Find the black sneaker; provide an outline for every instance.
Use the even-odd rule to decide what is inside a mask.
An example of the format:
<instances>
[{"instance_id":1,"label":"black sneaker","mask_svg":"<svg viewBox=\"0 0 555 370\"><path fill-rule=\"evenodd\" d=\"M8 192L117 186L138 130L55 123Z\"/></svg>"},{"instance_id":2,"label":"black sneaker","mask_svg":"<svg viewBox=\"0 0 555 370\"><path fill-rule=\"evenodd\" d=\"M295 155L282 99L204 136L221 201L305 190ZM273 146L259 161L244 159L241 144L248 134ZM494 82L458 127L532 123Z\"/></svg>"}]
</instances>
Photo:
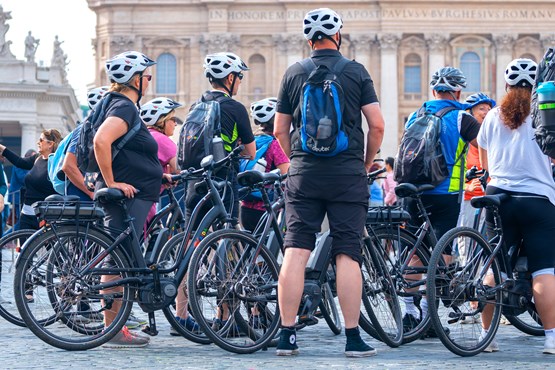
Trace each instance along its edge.
<instances>
[{"instance_id":1,"label":"black sneaker","mask_svg":"<svg viewBox=\"0 0 555 370\"><path fill-rule=\"evenodd\" d=\"M276 349L276 356L286 356L297 355L299 352L298 347L296 343L296 331L293 329L282 328L280 334L279 342Z\"/></svg>"},{"instance_id":2,"label":"black sneaker","mask_svg":"<svg viewBox=\"0 0 555 370\"><path fill-rule=\"evenodd\" d=\"M425 334L422 338L438 338L438 336L434 327L431 325ZM445 327L443 327L443 330L447 336L448 335L450 334L450 329Z\"/></svg>"},{"instance_id":3,"label":"black sneaker","mask_svg":"<svg viewBox=\"0 0 555 370\"><path fill-rule=\"evenodd\" d=\"M347 337L347 342L345 348L345 353L346 357L357 358L364 357L368 357L376 355L377 353L376 349L375 349L364 342L360 336L352 338Z\"/></svg>"},{"instance_id":4,"label":"black sneaker","mask_svg":"<svg viewBox=\"0 0 555 370\"><path fill-rule=\"evenodd\" d=\"M405 333L410 331L417 327L420 322L421 321L417 319L412 315L408 313L403 317L402 321L403 325L403 330Z\"/></svg>"}]
</instances>

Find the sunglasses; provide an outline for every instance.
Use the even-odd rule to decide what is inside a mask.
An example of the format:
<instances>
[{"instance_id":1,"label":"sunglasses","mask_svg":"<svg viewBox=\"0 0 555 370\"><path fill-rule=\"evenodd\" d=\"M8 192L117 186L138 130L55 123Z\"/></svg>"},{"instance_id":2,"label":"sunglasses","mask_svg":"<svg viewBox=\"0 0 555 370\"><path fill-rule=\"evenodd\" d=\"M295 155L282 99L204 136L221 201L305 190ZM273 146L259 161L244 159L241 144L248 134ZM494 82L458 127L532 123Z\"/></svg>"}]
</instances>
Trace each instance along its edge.
<instances>
[{"instance_id":1,"label":"sunglasses","mask_svg":"<svg viewBox=\"0 0 555 370\"><path fill-rule=\"evenodd\" d=\"M147 79L147 80L149 83L152 79L152 75L148 75L144 74L146 75L142 75L142 77Z\"/></svg>"},{"instance_id":2,"label":"sunglasses","mask_svg":"<svg viewBox=\"0 0 555 370\"><path fill-rule=\"evenodd\" d=\"M242 80L244 76L242 73L237 73L236 76L240 79L238 80Z\"/></svg>"},{"instance_id":3,"label":"sunglasses","mask_svg":"<svg viewBox=\"0 0 555 370\"><path fill-rule=\"evenodd\" d=\"M42 137L40 137L39 140L41 142L51 142L49 143L53 142L53 141L46 139Z\"/></svg>"}]
</instances>

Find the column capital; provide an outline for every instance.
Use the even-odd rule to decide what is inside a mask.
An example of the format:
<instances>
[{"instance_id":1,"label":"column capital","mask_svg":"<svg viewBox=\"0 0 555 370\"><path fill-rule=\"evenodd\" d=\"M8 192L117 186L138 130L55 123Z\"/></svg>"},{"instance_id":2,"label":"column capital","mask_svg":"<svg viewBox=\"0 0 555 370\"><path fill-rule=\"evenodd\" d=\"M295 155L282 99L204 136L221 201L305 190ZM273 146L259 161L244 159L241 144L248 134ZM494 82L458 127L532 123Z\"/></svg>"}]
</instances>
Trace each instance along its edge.
<instances>
[{"instance_id":1,"label":"column capital","mask_svg":"<svg viewBox=\"0 0 555 370\"><path fill-rule=\"evenodd\" d=\"M386 51L396 51L399 45L401 39L401 35L396 33L382 33L377 36L377 37L379 44L380 49Z\"/></svg>"},{"instance_id":2,"label":"column capital","mask_svg":"<svg viewBox=\"0 0 555 370\"><path fill-rule=\"evenodd\" d=\"M134 38L127 36L114 36L110 41L110 54L112 55L116 55L124 52L129 50L133 50L135 42L134 43Z\"/></svg>"},{"instance_id":3,"label":"column capital","mask_svg":"<svg viewBox=\"0 0 555 370\"><path fill-rule=\"evenodd\" d=\"M229 33L221 33L215 34L209 33L205 33L200 36L199 41L202 53L206 54L218 52L225 52L234 49L239 44L240 40L239 36L237 34Z\"/></svg>"},{"instance_id":4,"label":"column capital","mask_svg":"<svg viewBox=\"0 0 555 370\"><path fill-rule=\"evenodd\" d=\"M447 42L449 38L449 34L432 33L430 34L426 34L425 37L426 44L429 50L432 51L436 51L441 52L445 51L445 50L447 46Z\"/></svg>"},{"instance_id":5,"label":"column capital","mask_svg":"<svg viewBox=\"0 0 555 370\"><path fill-rule=\"evenodd\" d=\"M555 45L555 33L545 33L540 34L540 40L542 47L542 49L546 50L547 48L554 47Z\"/></svg>"},{"instance_id":6,"label":"column capital","mask_svg":"<svg viewBox=\"0 0 555 370\"><path fill-rule=\"evenodd\" d=\"M495 45L498 52L503 52L507 53L512 52L516 38L516 36L517 35L505 33L507 34L502 34L494 35L493 40L494 38Z\"/></svg>"},{"instance_id":7,"label":"column capital","mask_svg":"<svg viewBox=\"0 0 555 370\"><path fill-rule=\"evenodd\" d=\"M289 53L287 52L296 53L301 53L304 48L306 47L307 43L306 39L301 35L293 33L283 35L279 34L273 36L273 40L275 45L280 52Z\"/></svg>"},{"instance_id":8,"label":"column capital","mask_svg":"<svg viewBox=\"0 0 555 370\"><path fill-rule=\"evenodd\" d=\"M372 46L376 41L376 36L367 34L350 34L350 40L355 52L360 53L360 52L365 53L369 53Z\"/></svg>"}]
</instances>

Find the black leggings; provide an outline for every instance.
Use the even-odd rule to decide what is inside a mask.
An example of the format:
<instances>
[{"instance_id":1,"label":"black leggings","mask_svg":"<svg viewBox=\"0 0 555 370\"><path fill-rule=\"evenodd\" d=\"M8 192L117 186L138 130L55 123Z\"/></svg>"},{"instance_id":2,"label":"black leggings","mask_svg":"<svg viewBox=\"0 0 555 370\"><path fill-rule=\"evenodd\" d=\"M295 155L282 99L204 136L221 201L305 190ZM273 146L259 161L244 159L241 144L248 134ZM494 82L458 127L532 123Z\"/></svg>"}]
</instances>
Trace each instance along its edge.
<instances>
[{"instance_id":1,"label":"black leggings","mask_svg":"<svg viewBox=\"0 0 555 370\"><path fill-rule=\"evenodd\" d=\"M502 203L500 209L500 214L502 221L502 229L507 252L512 245L517 245L522 240L523 251L528 258L528 268L531 273L544 269L555 267L555 206L545 197L539 195L527 193L506 191L489 185L485 194L490 195L506 193L512 196ZM493 214L489 209L486 213L486 220L488 228L488 235L493 229Z\"/></svg>"}]
</instances>

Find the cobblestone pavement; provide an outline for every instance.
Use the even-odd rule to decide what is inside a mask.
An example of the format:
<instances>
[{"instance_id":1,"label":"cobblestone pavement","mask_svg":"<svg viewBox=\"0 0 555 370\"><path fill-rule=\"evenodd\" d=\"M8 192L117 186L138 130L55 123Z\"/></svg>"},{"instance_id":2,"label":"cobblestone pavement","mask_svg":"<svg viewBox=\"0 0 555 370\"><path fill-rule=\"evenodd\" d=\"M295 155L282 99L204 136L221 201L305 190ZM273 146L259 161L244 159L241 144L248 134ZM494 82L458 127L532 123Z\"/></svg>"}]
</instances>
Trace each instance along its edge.
<instances>
[{"instance_id":1,"label":"cobblestone pavement","mask_svg":"<svg viewBox=\"0 0 555 370\"><path fill-rule=\"evenodd\" d=\"M183 339L169 336L169 325L161 315L157 315L160 334L152 339L150 346L139 349L111 349L99 348L83 352L66 352L50 346L38 339L27 329L14 326L0 318L0 369L40 368L45 369L83 369L87 368L106 369L274 369L288 368L309 369L364 369L371 368L400 369L433 368L452 369L548 369L554 367L555 356L543 355L541 351L543 347L543 338L530 336L523 334L513 327L501 325L497 337L502 351L495 353L484 353L474 357L462 358L451 353L436 339L420 340L396 349L389 348L363 334L379 351L376 357L357 359L346 359L343 353L345 339L343 334L335 337L322 319L318 325L306 328L299 332L298 339L301 355L294 357L276 357L273 349L249 355L239 355L228 353L213 345L198 345Z\"/></svg>"}]
</instances>

